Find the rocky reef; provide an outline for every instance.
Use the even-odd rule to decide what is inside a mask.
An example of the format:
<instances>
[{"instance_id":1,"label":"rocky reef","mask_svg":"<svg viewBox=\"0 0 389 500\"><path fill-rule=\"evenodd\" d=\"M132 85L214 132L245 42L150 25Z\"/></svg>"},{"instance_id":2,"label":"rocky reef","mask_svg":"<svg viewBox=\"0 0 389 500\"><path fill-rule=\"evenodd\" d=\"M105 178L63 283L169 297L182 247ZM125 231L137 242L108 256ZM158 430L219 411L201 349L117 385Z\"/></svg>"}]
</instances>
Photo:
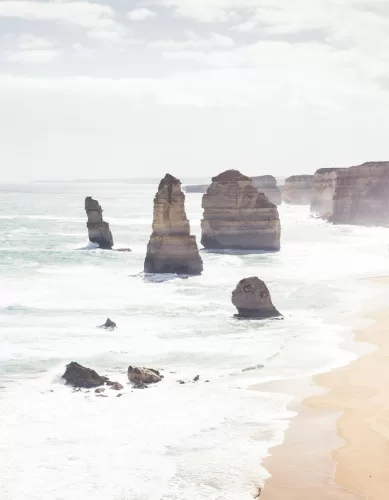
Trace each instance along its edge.
<instances>
[{"instance_id":1,"label":"rocky reef","mask_svg":"<svg viewBox=\"0 0 389 500\"><path fill-rule=\"evenodd\" d=\"M312 175L294 175L286 178L282 193L282 198L284 202L288 204L299 205L310 205L312 196L312 188L314 176Z\"/></svg>"},{"instance_id":2,"label":"rocky reef","mask_svg":"<svg viewBox=\"0 0 389 500\"><path fill-rule=\"evenodd\" d=\"M261 176L251 177L253 182L253 186L259 191L265 194L269 201L275 205L280 205L282 200L281 199L281 192L277 185L277 181L275 177L271 175L265 175Z\"/></svg>"},{"instance_id":3,"label":"rocky reef","mask_svg":"<svg viewBox=\"0 0 389 500\"><path fill-rule=\"evenodd\" d=\"M139 367L135 367L129 366L127 371L127 375L130 382L136 385L140 385L147 384L157 383L161 381L163 377L158 370L150 369L152 368Z\"/></svg>"},{"instance_id":4,"label":"rocky reef","mask_svg":"<svg viewBox=\"0 0 389 500\"><path fill-rule=\"evenodd\" d=\"M202 194L206 192L209 186L208 184L203 184L205 185L188 185L183 187L184 191L188 193L202 193Z\"/></svg>"},{"instance_id":5,"label":"rocky reef","mask_svg":"<svg viewBox=\"0 0 389 500\"><path fill-rule=\"evenodd\" d=\"M107 377L100 376L97 372L89 368L83 366L76 362L72 361L66 367L65 373L61 376L66 382L66 383L78 388L91 388L98 387L102 385L108 381Z\"/></svg>"},{"instance_id":6,"label":"rocky reef","mask_svg":"<svg viewBox=\"0 0 389 500\"><path fill-rule=\"evenodd\" d=\"M85 197L85 209L88 219L87 221L88 235L90 241L98 244L101 249L112 249L113 245L113 237L108 223L103 220L103 211L98 201L93 199L92 197Z\"/></svg>"},{"instance_id":7,"label":"rocky reef","mask_svg":"<svg viewBox=\"0 0 389 500\"><path fill-rule=\"evenodd\" d=\"M239 312L234 316L241 318L262 319L281 316L279 312L274 306L271 299L270 293L265 283L257 277L243 278L232 293L232 302Z\"/></svg>"},{"instance_id":8,"label":"rocky reef","mask_svg":"<svg viewBox=\"0 0 389 500\"><path fill-rule=\"evenodd\" d=\"M211 179L212 183L203 197L202 204L204 211L203 218L201 222L202 234L201 244L208 249L228 249L276 251L280 249L280 222L277 207L267 199L263 193L256 190L250 177L245 176L236 170L228 170Z\"/></svg>"},{"instance_id":9,"label":"rocky reef","mask_svg":"<svg viewBox=\"0 0 389 500\"><path fill-rule=\"evenodd\" d=\"M313 215L327 219L331 217L333 212L333 198L334 196L336 179L339 172L343 170L338 168L323 168L316 171L314 175L312 186L310 210Z\"/></svg>"},{"instance_id":10,"label":"rocky reef","mask_svg":"<svg viewBox=\"0 0 389 500\"><path fill-rule=\"evenodd\" d=\"M372 226L377 225L381 225L385 226L389 225L389 162L380 161L382 162L368 162L361 165L339 170L335 180L335 187L333 197L333 207L332 214L329 218L330 221L337 224L350 224Z\"/></svg>"},{"instance_id":11,"label":"rocky reef","mask_svg":"<svg viewBox=\"0 0 389 500\"><path fill-rule=\"evenodd\" d=\"M171 174L166 174L159 184L158 191L154 199L154 206L152 232L147 248L147 253L143 269L147 273L172 273L194 275L202 274L203 266L195 236L190 235L190 227L185 210L185 196L181 188L181 182Z\"/></svg>"}]
</instances>

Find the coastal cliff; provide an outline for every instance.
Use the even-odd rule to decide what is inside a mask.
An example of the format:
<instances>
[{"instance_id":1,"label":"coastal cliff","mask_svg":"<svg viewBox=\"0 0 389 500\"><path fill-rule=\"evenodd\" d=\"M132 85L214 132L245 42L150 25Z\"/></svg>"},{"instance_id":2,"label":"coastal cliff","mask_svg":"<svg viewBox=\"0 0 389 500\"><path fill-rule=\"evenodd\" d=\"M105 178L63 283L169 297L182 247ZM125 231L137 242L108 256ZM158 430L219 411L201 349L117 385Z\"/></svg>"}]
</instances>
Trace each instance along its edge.
<instances>
[{"instance_id":1,"label":"coastal cliff","mask_svg":"<svg viewBox=\"0 0 389 500\"><path fill-rule=\"evenodd\" d=\"M284 202L288 204L299 205L310 205L312 196L312 188L314 176L312 175L296 175L286 178L284 186L282 192L282 198Z\"/></svg>"},{"instance_id":2,"label":"coastal cliff","mask_svg":"<svg viewBox=\"0 0 389 500\"><path fill-rule=\"evenodd\" d=\"M312 195L310 207L310 210L313 215L323 218L331 218L333 211L333 200L335 189L335 184L338 173L345 169L333 168L322 168L315 172L312 185Z\"/></svg>"},{"instance_id":3,"label":"coastal cliff","mask_svg":"<svg viewBox=\"0 0 389 500\"><path fill-rule=\"evenodd\" d=\"M190 227L185 210L185 196L181 188L181 181L167 173L160 183L154 201L153 222L152 227L153 231L147 247L147 253L143 269L147 273L173 273L195 275L201 274L203 266L197 245L195 236L190 235Z\"/></svg>"},{"instance_id":4,"label":"coastal cliff","mask_svg":"<svg viewBox=\"0 0 389 500\"><path fill-rule=\"evenodd\" d=\"M336 178L333 199L333 210L329 221L339 224L350 224L371 226L378 225L389 225L389 162L368 162L358 166L355 166L339 171Z\"/></svg>"},{"instance_id":5,"label":"coastal cliff","mask_svg":"<svg viewBox=\"0 0 389 500\"><path fill-rule=\"evenodd\" d=\"M211 179L212 183L203 197L202 204L204 211L203 218L201 222L202 236L201 242L204 247L210 249L224 249L263 250L272 251L280 249L280 222L277 207L267 199L263 193L256 190L250 177L245 176L236 170L228 170Z\"/></svg>"},{"instance_id":6,"label":"coastal cliff","mask_svg":"<svg viewBox=\"0 0 389 500\"><path fill-rule=\"evenodd\" d=\"M101 249L112 249L113 245L113 237L109 227L109 224L103 220L103 211L98 201L93 199L92 197L85 197L85 209L88 219L87 224L89 241L98 244Z\"/></svg>"},{"instance_id":7,"label":"coastal cliff","mask_svg":"<svg viewBox=\"0 0 389 500\"><path fill-rule=\"evenodd\" d=\"M281 197L281 192L277 185L277 181L275 177L271 175L265 175L261 176L251 177L253 182L253 186L259 191L265 194L269 201L275 205L280 205L282 200Z\"/></svg>"}]
</instances>

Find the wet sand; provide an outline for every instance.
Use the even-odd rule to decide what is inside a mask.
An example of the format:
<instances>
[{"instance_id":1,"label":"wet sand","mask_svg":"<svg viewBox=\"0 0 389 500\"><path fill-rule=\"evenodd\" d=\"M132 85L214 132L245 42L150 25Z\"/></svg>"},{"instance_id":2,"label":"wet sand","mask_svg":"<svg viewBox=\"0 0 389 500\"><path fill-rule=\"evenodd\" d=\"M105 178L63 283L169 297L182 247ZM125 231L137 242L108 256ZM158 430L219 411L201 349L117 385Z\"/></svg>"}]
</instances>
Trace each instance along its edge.
<instances>
[{"instance_id":1,"label":"wet sand","mask_svg":"<svg viewBox=\"0 0 389 500\"><path fill-rule=\"evenodd\" d=\"M375 321L368 327L356 331L356 341L377 345L376 351L365 355L345 367L317 376L314 380L292 381L287 384L276 384L275 389L287 393L297 394L295 404L298 415L292 422L283 444L271 451L271 456L265 460L265 466L273 476L266 482L260 500L358 500L389 500L389 494L389 309L366 315ZM376 283L389 284L389 278L375 278ZM301 394L312 394L301 403Z\"/></svg>"}]
</instances>

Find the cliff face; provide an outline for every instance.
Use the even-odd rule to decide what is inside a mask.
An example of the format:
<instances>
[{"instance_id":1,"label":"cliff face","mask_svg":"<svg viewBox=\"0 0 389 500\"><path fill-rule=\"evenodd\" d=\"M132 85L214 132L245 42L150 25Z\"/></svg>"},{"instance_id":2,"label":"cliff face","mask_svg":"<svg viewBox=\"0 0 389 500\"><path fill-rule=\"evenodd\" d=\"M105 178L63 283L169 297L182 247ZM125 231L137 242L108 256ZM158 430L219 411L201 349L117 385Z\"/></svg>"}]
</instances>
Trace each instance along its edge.
<instances>
[{"instance_id":1,"label":"cliff face","mask_svg":"<svg viewBox=\"0 0 389 500\"><path fill-rule=\"evenodd\" d=\"M202 273L203 265L198 249L195 236L190 235L190 228L185 209L185 196L181 189L181 182L170 174L166 174L159 184L158 191L154 199L154 210L152 227L153 231L147 247L147 253L144 265L144 271L148 273L173 273L194 275Z\"/></svg>"},{"instance_id":2,"label":"cliff face","mask_svg":"<svg viewBox=\"0 0 389 500\"><path fill-rule=\"evenodd\" d=\"M335 184L338 173L345 169L329 168L324 168L316 171L314 175L312 187L312 195L310 207L310 210L313 215L324 218L331 218L333 211L333 199L335 188Z\"/></svg>"},{"instance_id":3,"label":"cliff face","mask_svg":"<svg viewBox=\"0 0 389 500\"><path fill-rule=\"evenodd\" d=\"M335 183L335 187L333 199L333 212L330 218L332 222L340 224L373 225L389 225L389 162L369 162L361 165L343 169L338 174Z\"/></svg>"},{"instance_id":4,"label":"cliff face","mask_svg":"<svg viewBox=\"0 0 389 500\"><path fill-rule=\"evenodd\" d=\"M270 175L266 175L262 176L252 177L251 178L253 182L253 186L259 191L265 194L269 201L275 205L280 205L282 200L281 199L281 192L277 186L277 181L275 177Z\"/></svg>"},{"instance_id":5,"label":"cliff face","mask_svg":"<svg viewBox=\"0 0 389 500\"><path fill-rule=\"evenodd\" d=\"M113 243L113 238L108 223L103 220L103 211L98 201L93 199L92 197L85 197L85 208L88 219L87 224L89 240L98 244L101 249L112 249Z\"/></svg>"},{"instance_id":6,"label":"cliff face","mask_svg":"<svg viewBox=\"0 0 389 500\"><path fill-rule=\"evenodd\" d=\"M202 204L204 211L203 220L201 221L202 235L201 242L205 248L217 249L267 250L271 251L280 249L280 222L277 207L269 201L264 194L256 190L250 178L235 170L228 170L213 178L212 183L203 197Z\"/></svg>"},{"instance_id":7,"label":"cliff face","mask_svg":"<svg viewBox=\"0 0 389 500\"><path fill-rule=\"evenodd\" d=\"M282 197L284 202L289 204L298 205L310 205L311 201L312 193L312 188L314 176L312 175L294 175L296 176L291 176L286 179L282 193Z\"/></svg>"}]
</instances>

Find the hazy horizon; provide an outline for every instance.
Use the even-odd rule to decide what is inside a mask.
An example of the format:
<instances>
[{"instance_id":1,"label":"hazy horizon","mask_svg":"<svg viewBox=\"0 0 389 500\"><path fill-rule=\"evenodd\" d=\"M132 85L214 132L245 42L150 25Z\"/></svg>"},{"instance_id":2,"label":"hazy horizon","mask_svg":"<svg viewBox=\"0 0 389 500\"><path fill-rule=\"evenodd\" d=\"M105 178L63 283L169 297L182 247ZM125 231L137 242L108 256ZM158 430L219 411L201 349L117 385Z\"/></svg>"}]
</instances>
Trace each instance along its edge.
<instances>
[{"instance_id":1,"label":"hazy horizon","mask_svg":"<svg viewBox=\"0 0 389 500\"><path fill-rule=\"evenodd\" d=\"M0 150L1 182L87 178L118 178L161 177L168 171L181 178L196 176L209 178L230 167L249 175L276 175L311 174L322 167L346 167L389 158L389 147L386 135L387 110L389 106L389 3L378 0L112 0L0 0L0 130L2 145Z\"/></svg>"}]
</instances>

